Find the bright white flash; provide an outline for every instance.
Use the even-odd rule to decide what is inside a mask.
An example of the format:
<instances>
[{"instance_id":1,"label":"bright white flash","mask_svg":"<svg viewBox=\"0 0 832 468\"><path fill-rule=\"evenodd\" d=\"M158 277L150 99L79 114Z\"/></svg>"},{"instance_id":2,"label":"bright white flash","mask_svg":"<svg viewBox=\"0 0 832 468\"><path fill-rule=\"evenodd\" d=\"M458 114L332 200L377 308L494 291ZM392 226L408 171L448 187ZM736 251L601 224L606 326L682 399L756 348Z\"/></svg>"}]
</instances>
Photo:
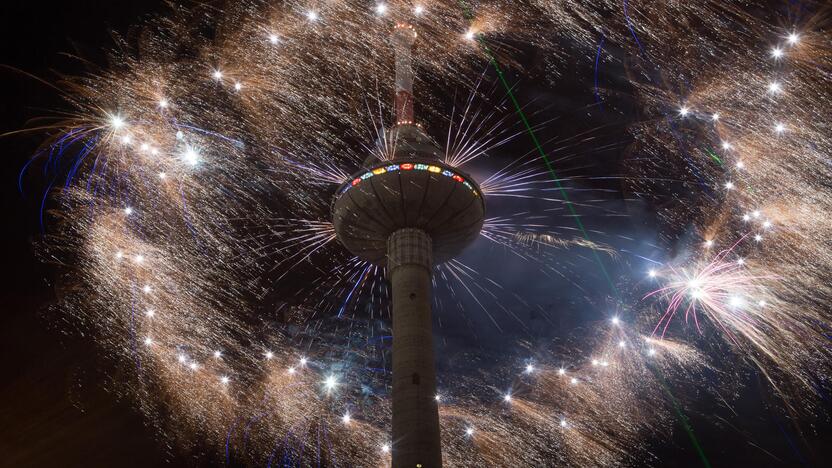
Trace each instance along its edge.
<instances>
[{"instance_id":1,"label":"bright white flash","mask_svg":"<svg viewBox=\"0 0 832 468\"><path fill-rule=\"evenodd\" d=\"M184 161L188 164L194 167L198 163L199 159L199 155L197 151L192 148L187 148L183 156Z\"/></svg>"},{"instance_id":2,"label":"bright white flash","mask_svg":"<svg viewBox=\"0 0 832 468\"><path fill-rule=\"evenodd\" d=\"M122 128L125 124L125 123L124 119L120 116L119 115L115 115L110 118L110 124L114 129L118 129Z\"/></svg>"},{"instance_id":3,"label":"bright white flash","mask_svg":"<svg viewBox=\"0 0 832 468\"><path fill-rule=\"evenodd\" d=\"M330 375L325 379L324 384L326 390L330 391L334 389L337 385L337 380L335 376L334 375Z\"/></svg>"}]
</instances>

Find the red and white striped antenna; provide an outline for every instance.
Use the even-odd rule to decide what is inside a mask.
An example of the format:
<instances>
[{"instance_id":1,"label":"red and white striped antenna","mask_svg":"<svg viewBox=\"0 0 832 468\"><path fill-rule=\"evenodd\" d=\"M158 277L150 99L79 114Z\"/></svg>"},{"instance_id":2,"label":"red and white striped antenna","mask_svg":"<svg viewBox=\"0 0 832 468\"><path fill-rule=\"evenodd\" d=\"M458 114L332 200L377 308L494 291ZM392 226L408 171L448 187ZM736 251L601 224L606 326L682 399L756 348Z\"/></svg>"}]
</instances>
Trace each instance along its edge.
<instances>
[{"instance_id":1,"label":"red and white striped antenna","mask_svg":"<svg viewBox=\"0 0 832 468\"><path fill-rule=\"evenodd\" d=\"M395 54L395 109L397 125L409 125L414 124L413 98L413 67L412 50L417 34L413 26L406 23L398 23L394 29L392 37Z\"/></svg>"}]
</instances>

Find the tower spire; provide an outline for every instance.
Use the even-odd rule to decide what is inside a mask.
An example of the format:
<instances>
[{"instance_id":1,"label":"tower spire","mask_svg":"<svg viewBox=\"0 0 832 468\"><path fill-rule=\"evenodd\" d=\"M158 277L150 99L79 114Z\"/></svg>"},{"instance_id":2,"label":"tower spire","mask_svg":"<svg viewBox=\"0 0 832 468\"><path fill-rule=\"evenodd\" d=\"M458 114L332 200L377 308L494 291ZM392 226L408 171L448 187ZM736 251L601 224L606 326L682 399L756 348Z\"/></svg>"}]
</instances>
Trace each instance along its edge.
<instances>
[{"instance_id":1,"label":"tower spire","mask_svg":"<svg viewBox=\"0 0 832 468\"><path fill-rule=\"evenodd\" d=\"M395 101L396 125L414 124L413 99L413 77L412 50L417 34L412 25L405 23L398 23L395 27L392 36L395 55Z\"/></svg>"}]
</instances>

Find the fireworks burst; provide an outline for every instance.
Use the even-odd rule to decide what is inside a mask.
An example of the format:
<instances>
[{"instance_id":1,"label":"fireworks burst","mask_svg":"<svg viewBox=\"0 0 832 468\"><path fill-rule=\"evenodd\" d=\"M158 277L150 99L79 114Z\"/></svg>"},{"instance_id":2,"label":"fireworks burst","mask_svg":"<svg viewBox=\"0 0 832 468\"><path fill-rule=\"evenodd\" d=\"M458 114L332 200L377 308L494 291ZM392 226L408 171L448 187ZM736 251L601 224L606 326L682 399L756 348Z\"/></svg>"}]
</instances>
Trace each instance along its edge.
<instances>
[{"instance_id":1,"label":"fireworks burst","mask_svg":"<svg viewBox=\"0 0 832 468\"><path fill-rule=\"evenodd\" d=\"M605 269L611 258L627 264L637 257L601 226L625 212L609 205L608 188L585 188L586 179L558 176L557 166L578 156L570 151L596 138L596 131L541 143L535 135L552 122L531 122L504 75L526 47L547 52L547 77L556 82L570 72L564 59L579 55L594 64L591 86L599 109L623 91L604 87L604 69L624 60L604 48L613 43L627 54L627 91L642 117L629 125L632 139L623 174L610 170L594 179L621 183L614 193L648 202L665 225L659 244L696 248L684 264L652 269L649 281L664 282L647 297L668 302L657 324L653 310L634 303L632 321L623 315L575 334L582 346L524 345L488 358L467 351L440 376L440 411L445 462L450 466L485 464L503 466L640 464L651 461L645 438L669 427L669 404L663 396L665 378L687 379L712 366L706 352L668 333L677 314L707 335L701 314L715 323L737 355L753 362L788 403L796 379L809 394L829 375L832 227L821 215L832 210L829 121L831 51L820 16L783 28L778 18L757 18L747 9L711 1L664 4L528 1L450 2L246 1L218 10L208 6L176 7L147 24L137 43L119 40L108 70L64 82L71 113L49 128L56 130L34 158L49 177L45 196L43 257L72 269L62 287L62 309L93 333L102 350L133 371L124 387L159 430L185 447L204 439L226 461L386 466L396 442L389 439L389 296L384 270L354 258L337 244L329 215L332 195L366 161L376 164L394 154L385 84L394 73L389 33L397 23L411 23L420 36L416 57L420 86L437 91L420 109L431 135L447 135L446 164L484 172L482 194L491 204L482 237L557 280L579 285L575 263L557 257L561 251L591 252L581 259L601 269L614 290L641 290L642 277L611 281ZM460 260L437 269L449 289L437 301L440 323L443 309L465 310L469 301L501 332L508 321L532 328L503 297L530 309L529 302ZM498 168L489 167L489 154L529 135L535 149ZM472 90L462 105L456 106L457 89ZM510 356L523 353L528 361L518 367ZM598 151L623 144L598 143Z\"/></svg>"},{"instance_id":2,"label":"fireworks burst","mask_svg":"<svg viewBox=\"0 0 832 468\"><path fill-rule=\"evenodd\" d=\"M676 313L684 308L685 321L692 317L698 331L702 332L696 310L704 311L710 319L721 327L732 340L736 341L732 330L755 328L755 324L765 317L762 311L768 304L763 298L767 296L762 282L778 280L775 276L754 277L749 275L741 258L726 259L734 249L726 249L715 256L714 260L692 272L671 270L668 282L660 289L650 293L647 297L659 295L667 298L669 305L653 332L660 330L663 337Z\"/></svg>"}]
</instances>

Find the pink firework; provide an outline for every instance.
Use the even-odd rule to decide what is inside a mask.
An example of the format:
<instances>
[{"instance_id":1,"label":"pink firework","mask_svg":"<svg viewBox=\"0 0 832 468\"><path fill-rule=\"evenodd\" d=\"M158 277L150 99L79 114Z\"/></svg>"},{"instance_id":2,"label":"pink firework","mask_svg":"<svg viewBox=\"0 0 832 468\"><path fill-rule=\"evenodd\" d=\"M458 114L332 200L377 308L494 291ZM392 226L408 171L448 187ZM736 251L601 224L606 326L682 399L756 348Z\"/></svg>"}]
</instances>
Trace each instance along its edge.
<instances>
[{"instance_id":1,"label":"pink firework","mask_svg":"<svg viewBox=\"0 0 832 468\"><path fill-rule=\"evenodd\" d=\"M765 294L764 281L775 279L774 275L755 275L742 258L727 259L748 235L745 235L729 248L721 251L708 263L696 263L686 268L669 268L667 276L669 280L663 287L649 293L644 297L661 296L668 299L668 304L661 318L653 330L654 336L661 326L663 338L673 318L683 309L686 323L692 318L698 331L702 331L699 321L698 313L703 313L720 326L732 340L736 343L735 333L748 336L748 331L755 329L755 324L764 319L763 314L767 303L763 298Z\"/></svg>"}]
</instances>

